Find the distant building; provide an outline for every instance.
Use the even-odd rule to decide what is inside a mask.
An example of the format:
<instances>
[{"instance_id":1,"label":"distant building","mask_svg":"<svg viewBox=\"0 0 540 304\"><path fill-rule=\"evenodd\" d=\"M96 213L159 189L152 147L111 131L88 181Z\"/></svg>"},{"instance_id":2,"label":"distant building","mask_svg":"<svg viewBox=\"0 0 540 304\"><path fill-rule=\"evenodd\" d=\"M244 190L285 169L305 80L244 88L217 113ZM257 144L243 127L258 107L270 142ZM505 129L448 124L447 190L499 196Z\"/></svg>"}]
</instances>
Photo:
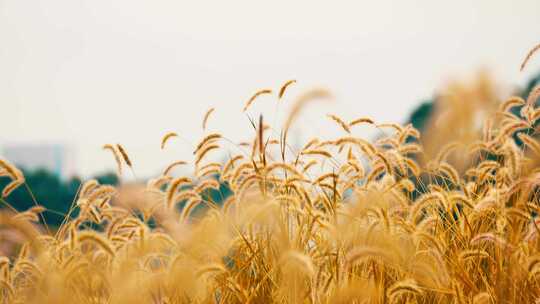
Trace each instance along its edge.
<instances>
[{"instance_id":1,"label":"distant building","mask_svg":"<svg viewBox=\"0 0 540 304\"><path fill-rule=\"evenodd\" d=\"M18 143L16 144L3 144L0 148L0 155L18 167L28 170L33 170L44 169L49 171L64 179L72 176L76 174L75 148L62 144L42 144Z\"/></svg>"}]
</instances>

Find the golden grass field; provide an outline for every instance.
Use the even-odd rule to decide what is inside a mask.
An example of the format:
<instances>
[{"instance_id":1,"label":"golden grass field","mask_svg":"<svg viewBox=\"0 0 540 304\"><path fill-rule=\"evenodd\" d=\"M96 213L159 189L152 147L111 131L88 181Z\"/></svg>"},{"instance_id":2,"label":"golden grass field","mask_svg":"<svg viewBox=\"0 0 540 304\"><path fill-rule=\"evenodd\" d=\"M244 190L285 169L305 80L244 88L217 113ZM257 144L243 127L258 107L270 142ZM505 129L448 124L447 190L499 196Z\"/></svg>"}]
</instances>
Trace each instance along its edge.
<instances>
[{"instance_id":1,"label":"golden grass field","mask_svg":"<svg viewBox=\"0 0 540 304\"><path fill-rule=\"evenodd\" d=\"M112 187L88 180L80 189L74 203L80 210L76 217L65 221L59 229L50 233L38 224L43 207L38 206L16 214L4 208L0 215L1 232L20 234L14 255L0 258L0 303L529 303L540 302L540 203L538 195L540 180L540 143L537 138L540 109L536 107L540 86L533 90L527 98L514 96L498 97L488 79L482 76L472 84L450 86L437 102L436 110L423 134L409 125L381 123L374 118L360 117L349 122L333 114L320 119L332 119L341 130L341 135L330 140L311 139L300 149L294 149L286 143L290 128L311 100L332 98L326 90L311 89L294 100L285 124L278 126L267 125L263 115L253 118L253 129L246 130L246 135L257 134L253 138L232 148L225 134L207 132L194 149L194 162L177 161L145 185ZM13 180L3 191L4 202L9 203L9 192L26 184L22 173L6 160L1 160L0 173ZM202 198L206 190L219 188L221 182L227 182L233 193L221 206ZM249 111L260 95L271 94L282 103L295 81L289 81L277 90L260 90L246 103L244 111ZM121 145L105 145L116 159L119 171L132 167L128 154ZM377 129L382 135L371 141L355 136L363 128ZM195 169L188 177L173 174L178 166L190 166ZM230 154L226 163L210 162L209 155ZM161 149L167 149L167 142L175 139L177 133L168 133L162 138ZM203 121L204 129L214 109L210 109Z\"/></svg>"}]
</instances>

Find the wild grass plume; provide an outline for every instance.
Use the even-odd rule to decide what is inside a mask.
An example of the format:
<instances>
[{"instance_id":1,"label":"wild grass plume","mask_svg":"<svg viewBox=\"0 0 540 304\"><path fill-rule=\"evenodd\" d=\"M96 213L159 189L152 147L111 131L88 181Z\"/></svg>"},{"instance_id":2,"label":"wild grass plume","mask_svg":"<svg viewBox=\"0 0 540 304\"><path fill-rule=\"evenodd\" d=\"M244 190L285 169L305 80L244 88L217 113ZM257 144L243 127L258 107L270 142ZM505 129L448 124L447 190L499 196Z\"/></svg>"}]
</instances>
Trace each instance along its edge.
<instances>
[{"instance_id":1,"label":"wild grass plume","mask_svg":"<svg viewBox=\"0 0 540 304\"><path fill-rule=\"evenodd\" d=\"M296 147L287 141L290 128L304 107L315 99L330 99L332 94L321 88L302 93L295 101L284 91L294 80L282 86L277 97L272 97L270 88L257 92L244 107L245 112L259 95L267 94L270 101L291 103L291 110L281 125L267 125L262 114L243 144L233 144L224 133L207 133L193 149L193 160L173 162L144 185L122 184L116 188L90 180L83 184L73 204L73 211L56 231L50 233L43 231L38 215L45 211L41 205L17 214L7 207L0 211L1 241L13 243L15 249L0 257L0 303L538 303L540 299L540 205L538 194L540 179L540 147L538 132L540 109L536 107L537 89L526 102L520 97L499 98L486 75L482 75L472 85L452 84L437 102L436 110L423 133L409 125L378 123L373 118L361 117L348 123L335 114L328 117L339 126L339 134L329 139L310 138ZM3 205L9 205L9 192L25 183L22 173L6 160L0 160L0 173L12 181L3 190ZM136 169L121 145L104 145L113 153L120 175L123 163ZM371 128L380 135L373 140L359 137L360 128ZM178 175L174 169L182 165L193 170L188 175ZM161 141L161 149L177 133L167 133ZM210 155L224 155L224 163L215 160ZM213 107L204 115L204 130Z\"/></svg>"}]
</instances>

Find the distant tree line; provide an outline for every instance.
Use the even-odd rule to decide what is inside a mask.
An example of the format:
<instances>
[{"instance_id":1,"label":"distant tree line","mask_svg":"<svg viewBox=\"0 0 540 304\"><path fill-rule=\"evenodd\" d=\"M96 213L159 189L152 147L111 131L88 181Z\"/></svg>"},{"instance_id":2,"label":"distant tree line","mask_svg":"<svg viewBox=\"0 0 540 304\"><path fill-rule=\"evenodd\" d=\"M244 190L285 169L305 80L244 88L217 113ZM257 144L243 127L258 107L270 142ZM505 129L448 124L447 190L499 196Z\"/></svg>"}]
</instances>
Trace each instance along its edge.
<instances>
[{"instance_id":1,"label":"distant tree line","mask_svg":"<svg viewBox=\"0 0 540 304\"><path fill-rule=\"evenodd\" d=\"M23 169L26 181L26 185L21 186L11 193L8 197L1 200L1 208L15 209L18 211L24 211L38 203L48 209L43 214L46 224L52 226L59 226L71 209L72 205L82 181L79 177L73 177L67 180L63 180L57 175L43 169L32 171L28 171ZM95 177L100 183L105 184L115 185L119 182L115 173L105 173ZM0 190L10 181L3 176L0 180Z\"/></svg>"},{"instance_id":2,"label":"distant tree line","mask_svg":"<svg viewBox=\"0 0 540 304\"><path fill-rule=\"evenodd\" d=\"M432 97L432 98L424 101L416 108L412 112L407 121L407 123L411 123L415 128L422 132L425 128L433 111L436 97ZM515 93L516 94L526 100L530 92L538 85L540 85L540 73L527 82L526 86L522 89ZM519 109L515 107L514 111L516 115L519 115Z\"/></svg>"},{"instance_id":3,"label":"distant tree line","mask_svg":"<svg viewBox=\"0 0 540 304\"><path fill-rule=\"evenodd\" d=\"M74 206L79 188L84 181L77 177L73 177L67 180L62 180L59 176L44 169L29 171L22 169L27 183L14 191L6 198L0 199L0 209L14 209L17 211L24 211L38 204L48 209L43 214L43 218L48 227L60 227L66 216L75 217L78 213L78 209ZM202 199L213 204L220 205L232 194L229 186L221 181L219 190L208 189L201 193ZM101 184L105 184L117 186L119 181L115 173L110 172L93 177ZM9 183L9 179L5 177L0 177L0 190ZM195 214L200 210L206 208L206 204L201 204L194 210L193 214ZM179 202L177 206L180 210L186 202ZM220 176L215 176L218 181Z\"/></svg>"}]
</instances>

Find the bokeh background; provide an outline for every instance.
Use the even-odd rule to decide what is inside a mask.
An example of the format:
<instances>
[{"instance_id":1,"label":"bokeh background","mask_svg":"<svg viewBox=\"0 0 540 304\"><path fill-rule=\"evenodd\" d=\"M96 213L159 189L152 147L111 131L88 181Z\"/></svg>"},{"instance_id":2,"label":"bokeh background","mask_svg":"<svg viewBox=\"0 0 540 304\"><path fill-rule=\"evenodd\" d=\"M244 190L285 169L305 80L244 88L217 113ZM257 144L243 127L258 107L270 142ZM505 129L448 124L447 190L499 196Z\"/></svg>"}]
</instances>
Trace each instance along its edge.
<instances>
[{"instance_id":1,"label":"bokeh background","mask_svg":"<svg viewBox=\"0 0 540 304\"><path fill-rule=\"evenodd\" d=\"M134 173L126 172L125 180L142 179L156 174L174 160L191 161L194 144L204 134L201 125L204 113L211 107L217 108L208 122L209 130L222 132L234 143L253 137L249 119L264 112L265 120L279 126L293 98L307 88L323 86L336 94L333 102L312 107L295 129L296 143L314 134L338 132L335 125L320 118L329 112L348 119L364 116L374 117L380 122L407 123L416 117L429 115L429 103L451 79L470 79L480 70L489 73L503 95L526 90L539 79L540 60L533 60L522 73L518 68L528 50L540 41L540 2L536 0L501 1L189 1L0 0L0 99L2 103L0 121L0 156L10 159L27 171L27 179L35 192L54 192L40 195L47 201L65 201L74 195L81 179L98 175L102 182L116 183L114 158L101 147L107 143L122 143L134 162ZM276 89L290 78L298 81L279 105L274 97L263 97L246 113L241 112L245 103L253 93L262 88ZM167 150L160 150L160 138L169 131L179 132L180 138L171 141Z\"/></svg>"}]
</instances>

